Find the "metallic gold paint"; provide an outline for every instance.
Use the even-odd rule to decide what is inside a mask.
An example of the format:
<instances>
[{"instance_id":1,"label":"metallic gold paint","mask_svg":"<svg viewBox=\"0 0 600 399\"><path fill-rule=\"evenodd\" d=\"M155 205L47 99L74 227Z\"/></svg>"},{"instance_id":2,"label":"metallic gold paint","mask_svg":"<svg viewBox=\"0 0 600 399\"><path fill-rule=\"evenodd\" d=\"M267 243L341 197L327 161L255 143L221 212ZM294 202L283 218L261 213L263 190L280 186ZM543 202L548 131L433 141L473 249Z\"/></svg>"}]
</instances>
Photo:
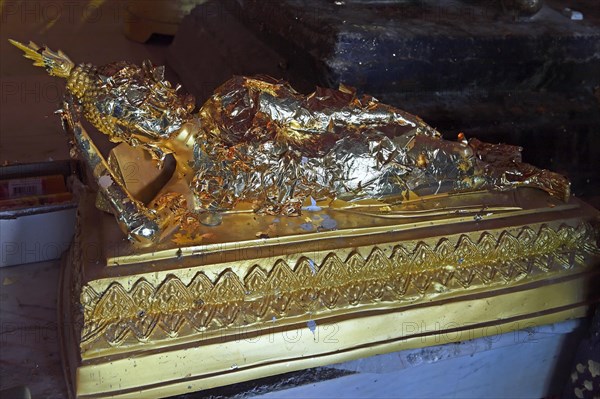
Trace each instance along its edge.
<instances>
[{"instance_id":1,"label":"metallic gold paint","mask_svg":"<svg viewBox=\"0 0 600 399\"><path fill-rule=\"evenodd\" d=\"M156 251L135 249L128 241L105 241L119 236L110 217L99 218L91 200L82 203L79 233L65 266L62 312L66 326L74 327L62 331L65 352L71 352L66 368L74 391L80 397L163 397L403 349L459 341L584 316L589 304L599 299L593 288L599 282L598 212L573 198L568 204L548 203L548 196L539 190L521 189L511 194L472 193L422 199L413 204L395 205L391 212L372 205L335 210L325 208L313 213L338 218L339 230L309 233L289 228L278 237L257 240L253 233L261 221L248 213L225 214L241 230L227 242L223 225L216 230L216 243ZM477 221L472 214L459 213L427 216L427 212L455 202L471 206L484 203L499 209ZM99 257L85 252L99 240L103 242ZM416 220L376 217L417 213ZM89 220L102 221L92 228Z\"/></svg>"}]
</instances>

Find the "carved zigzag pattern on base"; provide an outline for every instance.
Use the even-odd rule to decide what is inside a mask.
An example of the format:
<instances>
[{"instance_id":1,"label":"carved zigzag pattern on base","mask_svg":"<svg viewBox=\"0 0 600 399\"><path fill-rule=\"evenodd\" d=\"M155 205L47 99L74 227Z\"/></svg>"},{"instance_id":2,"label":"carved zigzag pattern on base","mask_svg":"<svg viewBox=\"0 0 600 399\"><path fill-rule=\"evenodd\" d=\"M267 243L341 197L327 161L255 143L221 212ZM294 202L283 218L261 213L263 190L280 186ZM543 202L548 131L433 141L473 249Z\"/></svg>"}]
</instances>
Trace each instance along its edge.
<instances>
[{"instance_id":1,"label":"carved zigzag pattern on base","mask_svg":"<svg viewBox=\"0 0 600 399\"><path fill-rule=\"evenodd\" d=\"M226 269L213 281L200 271L187 286L176 275L170 275L157 287L142 278L128 292L119 283L112 283L103 293L98 293L88 286L84 287L81 294L85 322L82 334L82 347L103 338L109 345L118 346L130 337L140 342L178 337L184 335L267 322L274 318L299 316L308 314L321 316L336 310L384 302L406 303L430 294L466 289L483 285L503 284L538 273L585 266L589 257L598 255L593 229L585 223L577 227L563 226L556 230L544 225L537 232L525 226L514 235L505 230L496 236L484 231L476 241L462 234L454 244L442 237L434 247L424 242L404 243L394 246L390 257L375 245L366 260L356 251L343 260L331 251L319 265L306 257L300 257L294 266L279 258L268 272L256 264L242 279L230 269Z\"/></svg>"}]
</instances>

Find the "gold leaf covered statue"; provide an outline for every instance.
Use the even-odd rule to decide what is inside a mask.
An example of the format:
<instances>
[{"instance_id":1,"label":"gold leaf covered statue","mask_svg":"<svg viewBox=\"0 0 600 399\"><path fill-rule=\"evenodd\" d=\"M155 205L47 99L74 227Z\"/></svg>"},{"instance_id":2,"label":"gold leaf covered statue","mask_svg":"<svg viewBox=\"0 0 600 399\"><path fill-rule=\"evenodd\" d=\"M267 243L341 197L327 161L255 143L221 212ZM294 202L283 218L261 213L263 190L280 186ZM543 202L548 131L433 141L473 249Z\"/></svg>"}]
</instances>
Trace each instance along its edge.
<instances>
[{"instance_id":1,"label":"gold leaf covered statue","mask_svg":"<svg viewBox=\"0 0 600 399\"><path fill-rule=\"evenodd\" d=\"M519 147L500 144L494 145L461 136L458 141L448 141L419 118L366 96L358 96L354 90L342 85L338 90L322 88L307 96L298 93L286 83L267 77L235 77L220 86L209 100L194 114L194 98L179 93L164 77L164 67L156 67L146 60L141 67L125 62L118 62L99 67L84 63L77 66L61 51L55 52L31 42L26 45L11 40L35 65L44 67L49 74L67 79L68 95L60 112L68 132L73 134L77 150L92 169L100 190L123 229L131 239L150 244L191 218L208 225L220 223L219 213L234 209L241 203L250 203L254 212L277 215L298 216L306 199L338 199L349 201L365 199L406 198L410 196L481 190L506 190L521 186L536 187L565 200L569 197L569 181L560 175L522 163ZM106 162L81 124L80 114L113 142L122 142L148 151L160 166L168 154L173 155L177 166L171 179L148 204L141 203L129 193L123 180Z\"/></svg>"}]
</instances>

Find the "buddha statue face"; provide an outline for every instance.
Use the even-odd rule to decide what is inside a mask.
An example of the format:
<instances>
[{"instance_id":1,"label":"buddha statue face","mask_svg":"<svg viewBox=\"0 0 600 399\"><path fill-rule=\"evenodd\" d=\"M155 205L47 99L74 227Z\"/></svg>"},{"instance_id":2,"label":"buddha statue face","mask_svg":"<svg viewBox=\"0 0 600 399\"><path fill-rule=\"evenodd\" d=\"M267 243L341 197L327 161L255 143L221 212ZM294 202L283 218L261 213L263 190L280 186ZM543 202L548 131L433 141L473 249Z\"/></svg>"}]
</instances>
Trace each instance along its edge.
<instances>
[{"instance_id":1,"label":"buddha statue face","mask_svg":"<svg viewBox=\"0 0 600 399\"><path fill-rule=\"evenodd\" d=\"M144 143L153 143L167 139L180 129L183 124L191 119L194 106L194 100L193 96L178 94L179 86L173 88L170 82L164 80L164 67L156 67L146 60L141 67L128 63L112 63L98 69L98 92L96 98L96 107L101 114L111 116L121 129L124 136L123 141L139 140Z\"/></svg>"}]
</instances>

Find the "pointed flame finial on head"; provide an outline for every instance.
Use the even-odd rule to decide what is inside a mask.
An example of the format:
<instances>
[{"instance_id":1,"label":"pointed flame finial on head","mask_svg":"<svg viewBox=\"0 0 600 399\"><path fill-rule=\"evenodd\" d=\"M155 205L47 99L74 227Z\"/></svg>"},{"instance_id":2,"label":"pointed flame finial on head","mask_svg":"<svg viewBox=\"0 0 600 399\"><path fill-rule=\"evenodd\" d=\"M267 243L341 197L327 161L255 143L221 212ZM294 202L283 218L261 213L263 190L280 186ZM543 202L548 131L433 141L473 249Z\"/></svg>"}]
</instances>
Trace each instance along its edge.
<instances>
[{"instance_id":1,"label":"pointed flame finial on head","mask_svg":"<svg viewBox=\"0 0 600 399\"><path fill-rule=\"evenodd\" d=\"M15 40L9 39L9 42L20 49L24 52L24 57L33 60L35 66L44 67L51 76L56 76L66 78L68 78L75 65L69 58L68 56L61 51L55 52L49 49L45 46L41 47L30 41L28 45L23 44Z\"/></svg>"}]
</instances>

